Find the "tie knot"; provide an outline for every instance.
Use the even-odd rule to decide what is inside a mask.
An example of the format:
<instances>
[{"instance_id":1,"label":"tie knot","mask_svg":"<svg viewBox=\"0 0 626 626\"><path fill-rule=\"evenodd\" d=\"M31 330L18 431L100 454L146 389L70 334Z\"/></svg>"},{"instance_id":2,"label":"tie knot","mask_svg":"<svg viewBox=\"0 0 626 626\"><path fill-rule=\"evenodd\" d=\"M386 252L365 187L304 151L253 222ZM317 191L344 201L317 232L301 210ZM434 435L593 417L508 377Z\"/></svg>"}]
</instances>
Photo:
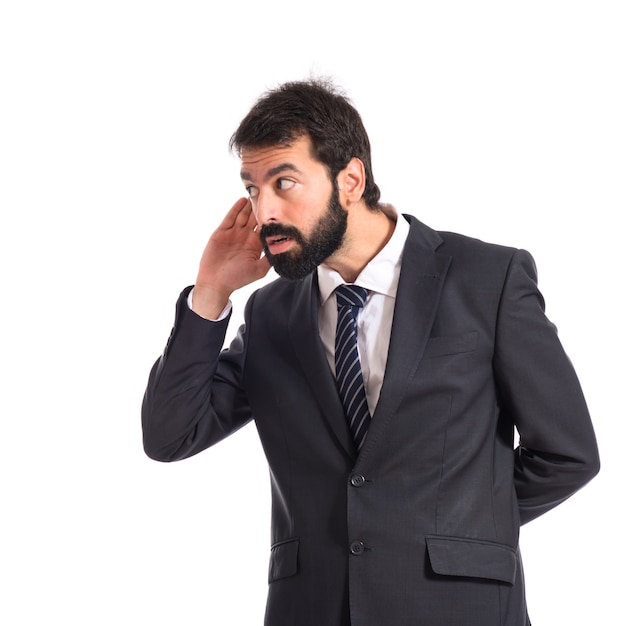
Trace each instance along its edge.
<instances>
[{"instance_id":1,"label":"tie knot","mask_svg":"<svg viewBox=\"0 0 626 626\"><path fill-rule=\"evenodd\" d=\"M346 306L355 307L359 308L363 307L368 294L368 289L354 285L343 284L336 288L335 293L336 293L337 303L337 307Z\"/></svg>"}]
</instances>

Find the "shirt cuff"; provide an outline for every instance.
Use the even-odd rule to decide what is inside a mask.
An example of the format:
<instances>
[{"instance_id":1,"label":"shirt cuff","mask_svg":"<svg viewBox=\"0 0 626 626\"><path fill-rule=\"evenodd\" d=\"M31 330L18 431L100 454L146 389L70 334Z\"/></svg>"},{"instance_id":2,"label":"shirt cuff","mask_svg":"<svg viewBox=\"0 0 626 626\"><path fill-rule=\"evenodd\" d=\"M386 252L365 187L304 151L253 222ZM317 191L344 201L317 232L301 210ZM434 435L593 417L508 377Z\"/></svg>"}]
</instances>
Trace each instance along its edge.
<instances>
[{"instance_id":1,"label":"shirt cuff","mask_svg":"<svg viewBox=\"0 0 626 626\"><path fill-rule=\"evenodd\" d=\"M232 302L229 300L227 304L220 314L217 319L203 318L209 321L218 322L224 320L230 313L232 309ZM193 311L192 307L192 303L193 287L189 293L187 299L187 304L189 309Z\"/></svg>"}]
</instances>

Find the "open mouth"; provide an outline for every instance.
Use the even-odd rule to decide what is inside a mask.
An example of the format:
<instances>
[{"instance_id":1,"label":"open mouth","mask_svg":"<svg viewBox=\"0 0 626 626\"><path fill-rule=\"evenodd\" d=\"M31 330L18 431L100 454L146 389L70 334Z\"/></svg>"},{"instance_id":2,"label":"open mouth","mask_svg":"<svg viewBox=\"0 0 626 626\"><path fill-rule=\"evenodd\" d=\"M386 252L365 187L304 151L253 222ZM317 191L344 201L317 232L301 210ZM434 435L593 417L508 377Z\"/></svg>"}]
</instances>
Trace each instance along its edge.
<instances>
[{"instance_id":1,"label":"open mouth","mask_svg":"<svg viewBox=\"0 0 626 626\"><path fill-rule=\"evenodd\" d=\"M293 239L287 236L283 235L277 235L277 236L266 237L266 248L268 252L272 255L280 254L287 251L291 246L293 242Z\"/></svg>"},{"instance_id":2,"label":"open mouth","mask_svg":"<svg viewBox=\"0 0 626 626\"><path fill-rule=\"evenodd\" d=\"M290 240L290 238L286 236L274 236L276 237L271 237L267 238L267 246L276 245Z\"/></svg>"}]
</instances>

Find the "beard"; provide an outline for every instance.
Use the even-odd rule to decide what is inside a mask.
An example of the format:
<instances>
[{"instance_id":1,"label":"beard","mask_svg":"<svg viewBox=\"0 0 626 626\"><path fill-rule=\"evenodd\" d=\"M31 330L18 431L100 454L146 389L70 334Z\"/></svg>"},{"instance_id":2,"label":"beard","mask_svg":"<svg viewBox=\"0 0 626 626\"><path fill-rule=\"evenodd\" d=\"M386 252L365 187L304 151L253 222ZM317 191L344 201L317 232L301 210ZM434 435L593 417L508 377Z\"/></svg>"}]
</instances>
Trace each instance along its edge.
<instances>
[{"instance_id":1,"label":"beard","mask_svg":"<svg viewBox=\"0 0 626 626\"><path fill-rule=\"evenodd\" d=\"M297 228L276 223L267 224L261 227L260 236L266 258L279 275L290 280L298 280L304 278L312 272L341 246L347 229L347 214L340 204L337 189L334 189L329 199L325 213L320 217L309 236L305 237ZM266 242L268 237L282 236L290 238L297 244L296 249L274 255L270 253Z\"/></svg>"}]
</instances>

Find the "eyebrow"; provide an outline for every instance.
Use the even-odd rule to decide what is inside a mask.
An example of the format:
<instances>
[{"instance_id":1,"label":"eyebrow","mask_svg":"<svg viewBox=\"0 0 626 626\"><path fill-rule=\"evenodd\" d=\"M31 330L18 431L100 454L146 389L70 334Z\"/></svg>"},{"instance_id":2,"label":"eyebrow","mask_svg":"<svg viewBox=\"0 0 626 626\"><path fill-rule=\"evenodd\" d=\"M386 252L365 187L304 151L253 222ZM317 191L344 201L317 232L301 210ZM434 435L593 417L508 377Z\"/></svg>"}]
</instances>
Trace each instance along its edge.
<instances>
[{"instance_id":1,"label":"eyebrow","mask_svg":"<svg viewBox=\"0 0 626 626\"><path fill-rule=\"evenodd\" d=\"M292 171L301 174L301 172L294 164L286 162L278 165L270 169L265 175L265 180L268 180L280 173L287 171ZM251 180L251 174L246 171L241 171L240 175L242 180Z\"/></svg>"}]
</instances>

